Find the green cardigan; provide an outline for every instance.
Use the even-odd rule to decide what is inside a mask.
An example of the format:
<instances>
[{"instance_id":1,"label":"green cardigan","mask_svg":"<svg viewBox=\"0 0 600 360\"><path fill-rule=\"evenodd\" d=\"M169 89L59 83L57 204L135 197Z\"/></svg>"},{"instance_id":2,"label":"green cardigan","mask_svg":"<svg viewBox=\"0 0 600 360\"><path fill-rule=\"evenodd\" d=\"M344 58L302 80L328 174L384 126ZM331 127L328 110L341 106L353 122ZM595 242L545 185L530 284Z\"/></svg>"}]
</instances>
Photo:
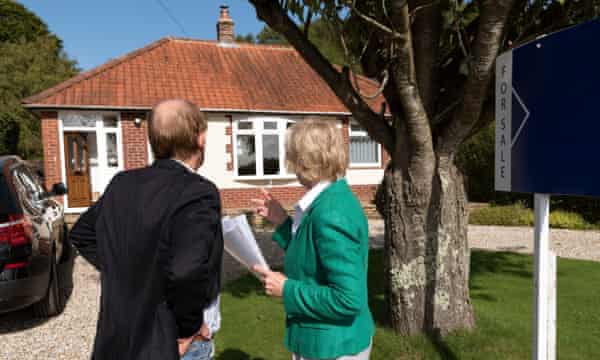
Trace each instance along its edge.
<instances>
[{"instance_id":1,"label":"green cardigan","mask_svg":"<svg viewBox=\"0 0 600 360\"><path fill-rule=\"evenodd\" d=\"M295 235L292 235L292 221L290 217L274 232L273 239L285 250L284 271L288 278L283 289L283 299L286 315L286 327L285 344L290 351L306 358L325 359L360 353L368 347L374 333L374 322L368 306L367 279L368 257L368 224L361 205L352 192L345 180L339 180L325 189L314 201L304 215Z\"/></svg>"}]
</instances>

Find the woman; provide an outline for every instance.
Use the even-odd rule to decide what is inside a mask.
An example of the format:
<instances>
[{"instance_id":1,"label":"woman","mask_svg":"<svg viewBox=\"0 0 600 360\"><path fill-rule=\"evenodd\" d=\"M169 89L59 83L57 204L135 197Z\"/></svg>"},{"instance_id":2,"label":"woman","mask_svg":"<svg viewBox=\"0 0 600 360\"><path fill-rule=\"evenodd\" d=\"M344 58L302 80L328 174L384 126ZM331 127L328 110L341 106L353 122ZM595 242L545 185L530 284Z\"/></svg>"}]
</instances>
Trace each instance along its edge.
<instances>
[{"instance_id":1,"label":"woman","mask_svg":"<svg viewBox=\"0 0 600 360\"><path fill-rule=\"evenodd\" d=\"M272 238L285 250L284 274L257 267L253 269L262 276L267 295L282 297L286 316L285 346L293 353L293 360L324 359L368 359L371 351L374 323L368 306L367 285L368 245L368 224L361 206L343 177L348 165L347 147L340 131L332 122L308 120L295 124L288 132L286 142L286 156L288 170L295 172L300 183L308 190L295 206L293 218L289 217L280 203L263 189L263 199L254 200L257 213L278 226Z\"/></svg>"}]
</instances>

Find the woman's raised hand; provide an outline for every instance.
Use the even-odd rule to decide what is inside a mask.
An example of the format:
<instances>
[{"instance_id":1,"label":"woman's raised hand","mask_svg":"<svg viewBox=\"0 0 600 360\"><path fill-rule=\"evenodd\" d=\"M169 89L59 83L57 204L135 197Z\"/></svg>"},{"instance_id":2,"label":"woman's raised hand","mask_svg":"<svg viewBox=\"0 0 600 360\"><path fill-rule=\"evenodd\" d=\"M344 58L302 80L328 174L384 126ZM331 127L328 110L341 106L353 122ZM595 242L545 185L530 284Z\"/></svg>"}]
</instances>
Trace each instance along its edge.
<instances>
[{"instance_id":1,"label":"woman's raised hand","mask_svg":"<svg viewBox=\"0 0 600 360\"><path fill-rule=\"evenodd\" d=\"M277 226L281 225L286 220L288 216L286 211L278 200L274 199L270 193L266 189L261 189L262 199L251 199L255 206L255 213L265 218L272 223Z\"/></svg>"}]
</instances>

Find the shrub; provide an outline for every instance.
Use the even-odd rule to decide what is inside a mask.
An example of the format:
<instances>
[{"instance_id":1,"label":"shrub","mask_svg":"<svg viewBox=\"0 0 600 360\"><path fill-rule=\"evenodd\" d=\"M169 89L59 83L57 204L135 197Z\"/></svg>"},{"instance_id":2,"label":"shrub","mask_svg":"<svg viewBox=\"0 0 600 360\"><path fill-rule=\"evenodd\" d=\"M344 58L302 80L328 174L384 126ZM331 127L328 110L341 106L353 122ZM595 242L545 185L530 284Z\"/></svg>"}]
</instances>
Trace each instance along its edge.
<instances>
[{"instance_id":1,"label":"shrub","mask_svg":"<svg viewBox=\"0 0 600 360\"><path fill-rule=\"evenodd\" d=\"M593 225L586 222L582 215L576 213L559 210L551 212L550 217L550 221L551 227L555 228L568 229L585 230L590 229L594 227Z\"/></svg>"},{"instance_id":2,"label":"shrub","mask_svg":"<svg viewBox=\"0 0 600 360\"><path fill-rule=\"evenodd\" d=\"M480 225L517 226L534 226L534 214L533 210L526 208L523 203L518 203L513 205L501 206L492 206L475 209L470 213L470 224ZM554 228L580 230L600 229L600 225L588 222L582 215L572 212L561 210L551 211L550 218L550 226Z\"/></svg>"},{"instance_id":3,"label":"shrub","mask_svg":"<svg viewBox=\"0 0 600 360\"><path fill-rule=\"evenodd\" d=\"M491 225L514 226L529 226L533 225L533 214L530 209L526 209L522 203L517 203L517 204L505 206L492 206L480 208L472 211L470 215L470 223L477 225Z\"/></svg>"}]
</instances>

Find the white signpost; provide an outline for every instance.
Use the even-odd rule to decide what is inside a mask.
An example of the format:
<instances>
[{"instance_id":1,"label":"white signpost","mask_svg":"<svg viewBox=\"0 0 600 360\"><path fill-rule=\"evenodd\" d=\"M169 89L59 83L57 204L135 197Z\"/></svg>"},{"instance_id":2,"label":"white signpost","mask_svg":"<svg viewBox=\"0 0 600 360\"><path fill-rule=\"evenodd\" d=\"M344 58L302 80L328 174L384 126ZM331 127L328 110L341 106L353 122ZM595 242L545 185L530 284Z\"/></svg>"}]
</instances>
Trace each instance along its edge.
<instances>
[{"instance_id":1,"label":"white signpost","mask_svg":"<svg viewBox=\"0 0 600 360\"><path fill-rule=\"evenodd\" d=\"M535 226L534 231L534 250L535 264L534 287L534 304L533 339L533 359L538 360L548 360L556 358L555 352L556 344L556 255L550 250L549 221L550 195L546 194L535 194L534 197Z\"/></svg>"}]
</instances>

